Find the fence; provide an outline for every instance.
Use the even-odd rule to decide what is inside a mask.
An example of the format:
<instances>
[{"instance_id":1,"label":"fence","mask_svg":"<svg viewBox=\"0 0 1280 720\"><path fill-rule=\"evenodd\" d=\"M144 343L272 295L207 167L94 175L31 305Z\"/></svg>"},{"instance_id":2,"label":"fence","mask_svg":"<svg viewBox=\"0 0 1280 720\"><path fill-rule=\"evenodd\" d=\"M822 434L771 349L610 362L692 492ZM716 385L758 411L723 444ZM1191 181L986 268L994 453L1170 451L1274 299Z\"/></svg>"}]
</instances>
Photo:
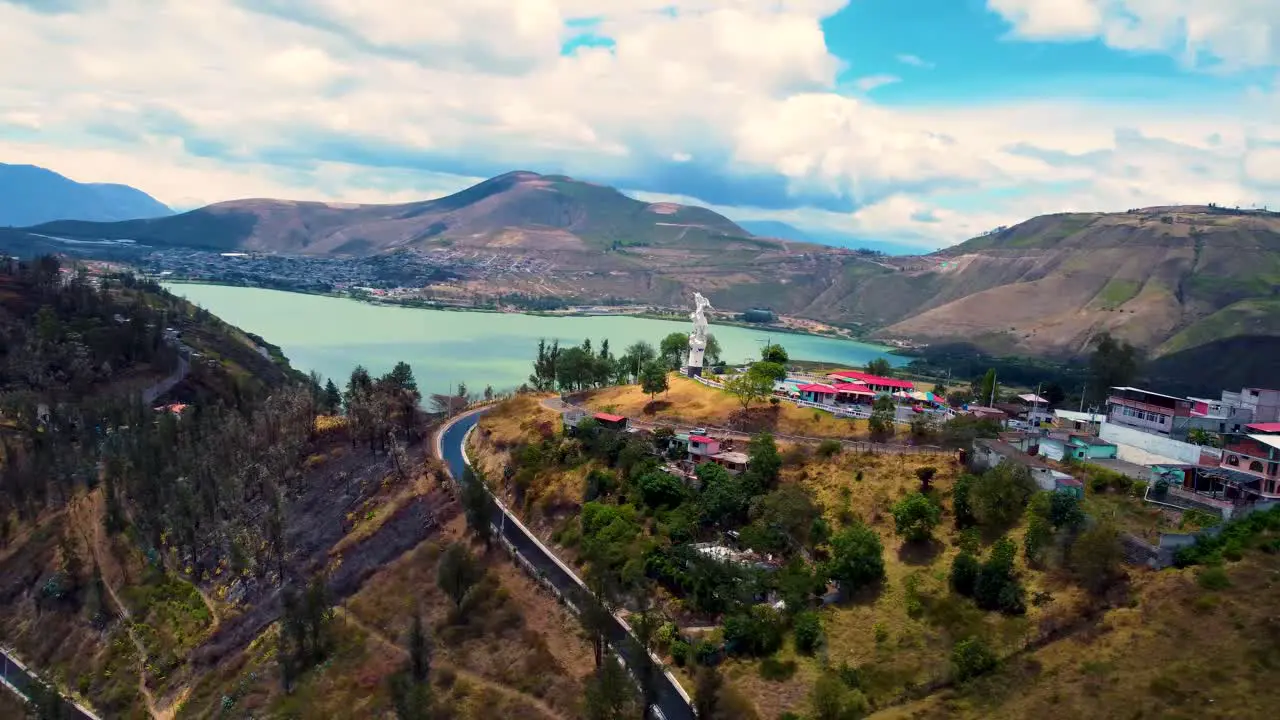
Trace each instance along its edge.
<instances>
[{"instance_id":1,"label":"fence","mask_svg":"<svg viewBox=\"0 0 1280 720\"><path fill-rule=\"evenodd\" d=\"M583 611L538 568L507 538L502 527L491 522L490 527L514 561L528 573L539 585L547 590L572 612L580 617ZM590 591L578 576L538 539L498 497L490 492L490 496L501 513L503 523L509 521L516 525L527 538L568 577L575 583L580 591L591 597ZM664 669L662 673L685 704L692 708L692 699L671 672ZM461 444L461 458L468 467L471 463L466 449L471 434L476 430L473 425L463 437ZM634 634L625 620L615 614L614 619L634 642ZM641 649L650 656L656 667L662 667L662 660L645 647ZM460 490L460 480L448 473L450 479ZM650 709L659 717L666 717L656 706ZM621 666L631 672L619 654L617 659ZM443 439L443 427L439 437Z\"/></svg>"}]
</instances>

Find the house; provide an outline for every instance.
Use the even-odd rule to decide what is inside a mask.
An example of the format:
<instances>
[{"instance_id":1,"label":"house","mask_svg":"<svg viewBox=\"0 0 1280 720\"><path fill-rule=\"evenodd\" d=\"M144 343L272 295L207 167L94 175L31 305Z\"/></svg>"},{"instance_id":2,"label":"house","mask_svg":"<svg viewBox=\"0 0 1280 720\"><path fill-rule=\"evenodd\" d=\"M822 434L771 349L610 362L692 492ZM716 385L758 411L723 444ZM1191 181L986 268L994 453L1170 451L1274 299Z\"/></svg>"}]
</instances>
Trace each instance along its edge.
<instances>
[{"instance_id":1,"label":"house","mask_svg":"<svg viewBox=\"0 0 1280 720\"><path fill-rule=\"evenodd\" d=\"M1026 467L1039 488L1046 491L1062 490L1074 493L1077 486L1083 494L1083 486L1068 474L1052 468L1043 460L1036 456L1029 455L1004 441L989 439L976 439L973 444L973 452L971 463L976 469L987 470L1007 461Z\"/></svg>"},{"instance_id":2,"label":"house","mask_svg":"<svg viewBox=\"0 0 1280 720\"><path fill-rule=\"evenodd\" d=\"M688 453L691 459L695 464L700 464L711 460L712 456L719 454L721 451L721 445L719 441L713 438L702 435L690 435L688 438Z\"/></svg>"},{"instance_id":3,"label":"house","mask_svg":"<svg viewBox=\"0 0 1280 720\"><path fill-rule=\"evenodd\" d=\"M1220 467L1249 475L1260 479L1258 491L1262 496L1280 499L1280 433L1252 432L1242 435L1231 435L1224 445ZM1280 423L1260 423L1247 426L1249 430L1268 430L1273 427L1280 432Z\"/></svg>"},{"instance_id":4,"label":"house","mask_svg":"<svg viewBox=\"0 0 1280 720\"><path fill-rule=\"evenodd\" d=\"M828 374L827 377L838 383L850 383L864 385L865 389L880 394L889 394L899 391L911 392L914 388L914 384L909 381L874 375L858 371L846 370Z\"/></svg>"},{"instance_id":5,"label":"house","mask_svg":"<svg viewBox=\"0 0 1280 720\"><path fill-rule=\"evenodd\" d=\"M1190 400L1127 386L1112 387L1107 402L1107 422L1145 432L1169 436L1180 440L1186 437L1193 404Z\"/></svg>"},{"instance_id":6,"label":"house","mask_svg":"<svg viewBox=\"0 0 1280 720\"><path fill-rule=\"evenodd\" d=\"M598 412L593 415L593 419L598 422L602 428L625 431L628 425L628 421L626 417L604 412Z\"/></svg>"},{"instance_id":7,"label":"house","mask_svg":"<svg viewBox=\"0 0 1280 720\"><path fill-rule=\"evenodd\" d=\"M967 413L976 417L981 420L992 420L1003 424L1007 423L1009 417L1004 411L991 407L970 405L965 408Z\"/></svg>"},{"instance_id":8,"label":"house","mask_svg":"<svg viewBox=\"0 0 1280 720\"><path fill-rule=\"evenodd\" d=\"M830 405L835 404L836 401L837 391L835 387L829 385L813 383L809 384L801 385L797 388L800 394L802 400L819 404Z\"/></svg>"},{"instance_id":9,"label":"house","mask_svg":"<svg viewBox=\"0 0 1280 720\"><path fill-rule=\"evenodd\" d=\"M1016 396L1021 408L1021 418L1033 426L1039 427L1053 422L1054 417L1052 412L1048 408L1048 400L1033 393L1027 393Z\"/></svg>"},{"instance_id":10,"label":"house","mask_svg":"<svg viewBox=\"0 0 1280 720\"><path fill-rule=\"evenodd\" d=\"M1275 423L1280 422L1280 390L1274 390L1259 388L1243 388L1239 393L1227 392L1222 392L1222 402L1240 407L1243 411L1248 413L1248 423Z\"/></svg>"},{"instance_id":11,"label":"house","mask_svg":"<svg viewBox=\"0 0 1280 720\"><path fill-rule=\"evenodd\" d=\"M1053 411L1055 426L1063 430L1074 431L1093 435L1097 435L1100 429L1101 423L1105 421L1105 415L1057 409Z\"/></svg>"},{"instance_id":12,"label":"house","mask_svg":"<svg viewBox=\"0 0 1280 720\"><path fill-rule=\"evenodd\" d=\"M710 458L711 461L723 467L732 474L736 474L746 471L749 462L749 458L745 453L729 451L714 454Z\"/></svg>"},{"instance_id":13,"label":"house","mask_svg":"<svg viewBox=\"0 0 1280 720\"><path fill-rule=\"evenodd\" d=\"M1115 459L1118 454L1117 444L1093 436L1070 433L1052 432L1040 440L1040 454L1049 459L1059 461L1066 459L1080 460L1103 459Z\"/></svg>"}]
</instances>

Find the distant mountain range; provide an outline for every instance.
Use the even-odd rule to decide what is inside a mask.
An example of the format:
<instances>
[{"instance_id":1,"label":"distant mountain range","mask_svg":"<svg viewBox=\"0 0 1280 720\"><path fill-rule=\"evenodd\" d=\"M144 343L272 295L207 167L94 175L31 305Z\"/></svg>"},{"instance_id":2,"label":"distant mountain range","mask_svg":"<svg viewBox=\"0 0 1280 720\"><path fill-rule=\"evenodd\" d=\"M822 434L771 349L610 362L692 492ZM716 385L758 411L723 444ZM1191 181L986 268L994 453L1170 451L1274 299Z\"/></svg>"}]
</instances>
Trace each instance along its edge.
<instances>
[{"instance_id":1,"label":"distant mountain range","mask_svg":"<svg viewBox=\"0 0 1280 720\"><path fill-rule=\"evenodd\" d=\"M0 163L0 226L23 227L59 220L114 221L172 215L172 210L140 190L124 185L77 182L50 170L30 165L12 165Z\"/></svg>"},{"instance_id":2,"label":"distant mountain range","mask_svg":"<svg viewBox=\"0 0 1280 720\"><path fill-rule=\"evenodd\" d=\"M1120 213L1079 213L1042 216L928 255L881 256L820 244L817 237L782 223L736 223L706 208L637 201L612 188L559 176L519 171L501 175L443 199L396 205L356 205L259 199L227 202L172 216L110 223L59 220L28 229L33 234L85 240L126 238L145 245L216 250L359 256L403 250L526 257L545 261L552 269L545 274L481 282L476 289L594 299L615 298L658 304L686 304L693 290L703 291L722 312L765 306L777 312L865 330L873 337L967 344L986 352L1071 357L1085 353L1092 338L1104 330L1134 343L1173 372L1188 358L1234 373L1250 363L1213 363L1216 348L1230 347L1235 358L1280 339L1280 214L1199 206L1149 208ZM1265 362L1245 374L1256 378Z\"/></svg>"},{"instance_id":3,"label":"distant mountain range","mask_svg":"<svg viewBox=\"0 0 1280 720\"><path fill-rule=\"evenodd\" d=\"M753 221L738 221L739 225L756 236L768 237L854 249L867 249L890 255L915 255L921 253L922 247L888 241L868 239L849 233L825 229L801 229L785 222L772 220L755 220Z\"/></svg>"}]
</instances>

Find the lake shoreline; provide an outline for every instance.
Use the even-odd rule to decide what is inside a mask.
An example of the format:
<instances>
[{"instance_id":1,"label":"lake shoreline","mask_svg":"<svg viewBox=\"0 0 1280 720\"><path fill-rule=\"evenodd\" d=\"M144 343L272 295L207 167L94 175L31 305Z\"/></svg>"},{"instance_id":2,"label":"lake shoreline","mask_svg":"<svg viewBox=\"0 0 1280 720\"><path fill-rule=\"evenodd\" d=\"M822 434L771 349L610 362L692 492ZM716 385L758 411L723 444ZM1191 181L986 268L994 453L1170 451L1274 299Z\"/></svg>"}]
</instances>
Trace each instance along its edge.
<instances>
[{"instance_id":1,"label":"lake shoreline","mask_svg":"<svg viewBox=\"0 0 1280 720\"><path fill-rule=\"evenodd\" d=\"M327 292L301 289L268 287L254 285L194 279L166 278L152 278L162 283L268 290L303 295L349 300L376 306L460 312L468 312L505 315L524 315L534 317L567 318L590 317L624 317L679 322L678 316L644 312L571 312L524 310L506 310L458 305L411 301L409 302L357 295L345 292ZM807 331L802 329L764 325L733 320L713 321L712 326L723 326L736 327L768 334L776 333L834 340L842 340L872 347L893 355L908 355L902 349L844 335Z\"/></svg>"}]
</instances>

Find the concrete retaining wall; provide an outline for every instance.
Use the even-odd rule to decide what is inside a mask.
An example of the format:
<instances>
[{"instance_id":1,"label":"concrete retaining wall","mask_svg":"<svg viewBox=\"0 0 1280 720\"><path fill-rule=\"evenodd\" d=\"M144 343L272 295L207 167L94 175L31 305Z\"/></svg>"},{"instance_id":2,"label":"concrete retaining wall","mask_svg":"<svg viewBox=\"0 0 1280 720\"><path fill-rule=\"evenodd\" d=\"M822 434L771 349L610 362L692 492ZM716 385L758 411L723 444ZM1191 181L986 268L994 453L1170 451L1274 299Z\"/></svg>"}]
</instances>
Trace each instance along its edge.
<instances>
[{"instance_id":1,"label":"concrete retaining wall","mask_svg":"<svg viewBox=\"0 0 1280 720\"><path fill-rule=\"evenodd\" d=\"M1102 439L1117 445L1119 459L1144 465L1153 462L1148 456L1155 456L1184 464L1199 464L1202 449L1200 446L1149 433L1104 422L1101 427L1099 435Z\"/></svg>"}]
</instances>

